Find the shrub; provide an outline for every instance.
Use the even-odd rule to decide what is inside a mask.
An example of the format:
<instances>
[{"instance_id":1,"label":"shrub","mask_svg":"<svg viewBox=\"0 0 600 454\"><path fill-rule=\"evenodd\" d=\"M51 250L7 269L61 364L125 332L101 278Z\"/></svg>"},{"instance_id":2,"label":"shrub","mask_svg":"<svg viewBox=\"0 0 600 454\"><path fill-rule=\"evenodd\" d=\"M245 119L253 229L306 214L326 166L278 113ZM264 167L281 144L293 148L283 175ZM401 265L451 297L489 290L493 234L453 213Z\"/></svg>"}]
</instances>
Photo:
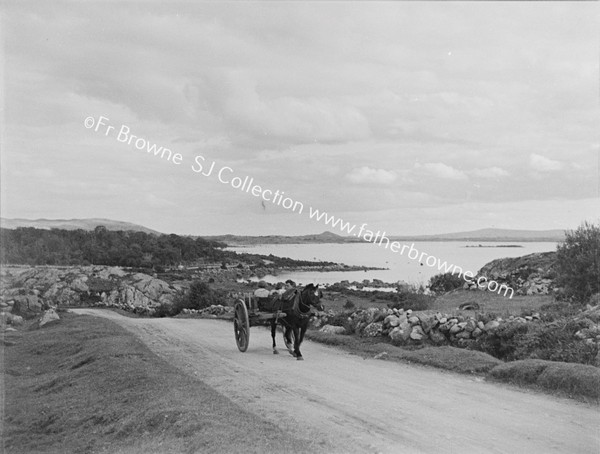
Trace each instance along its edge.
<instances>
[{"instance_id":1,"label":"shrub","mask_svg":"<svg viewBox=\"0 0 600 454\"><path fill-rule=\"evenodd\" d=\"M556 301L551 303L547 304L541 306L539 311L540 315L542 321L547 322L551 322L567 317L572 316L580 312L581 308L580 305L574 305L564 301Z\"/></svg>"},{"instance_id":2,"label":"shrub","mask_svg":"<svg viewBox=\"0 0 600 454\"><path fill-rule=\"evenodd\" d=\"M518 359L515 354L518 348L522 338L527 332L530 324L515 321L502 323L494 332L480 338L472 345L477 349L503 360L511 360Z\"/></svg>"},{"instance_id":3,"label":"shrub","mask_svg":"<svg viewBox=\"0 0 600 454\"><path fill-rule=\"evenodd\" d=\"M565 241L557 247L556 268L557 275L556 284L563 288L563 294L566 298L579 302L585 302L594 294L600 292L600 226L585 222L574 231L567 231Z\"/></svg>"},{"instance_id":4,"label":"shrub","mask_svg":"<svg viewBox=\"0 0 600 454\"><path fill-rule=\"evenodd\" d=\"M335 326L343 326L348 334L354 331L352 326L348 319L352 314L351 310L350 311L337 313L327 318L327 324Z\"/></svg>"},{"instance_id":5,"label":"shrub","mask_svg":"<svg viewBox=\"0 0 600 454\"><path fill-rule=\"evenodd\" d=\"M173 314L174 306L173 304L165 303L164 302L154 308L156 309L155 310L153 314L154 317L167 317L176 314Z\"/></svg>"},{"instance_id":6,"label":"shrub","mask_svg":"<svg viewBox=\"0 0 600 454\"><path fill-rule=\"evenodd\" d=\"M214 304L219 304L219 298L213 290L204 282L195 279L191 284L187 292L179 293L175 298L171 313L170 315L176 315L184 309L202 309Z\"/></svg>"},{"instance_id":7,"label":"shrub","mask_svg":"<svg viewBox=\"0 0 600 454\"><path fill-rule=\"evenodd\" d=\"M349 310L355 308L355 303L348 299L344 305L344 309L348 309Z\"/></svg>"},{"instance_id":8,"label":"shrub","mask_svg":"<svg viewBox=\"0 0 600 454\"><path fill-rule=\"evenodd\" d=\"M472 347L485 352L500 359L509 361L529 359L535 359L573 363L593 364L598 353L598 345L594 343L588 343L574 336L576 332L594 324L588 319L575 320L571 317L564 317L551 322L545 322L541 321L524 323L515 321L502 323L496 331L480 337Z\"/></svg>"},{"instance_id":9,"label":"shrub","mask_svg":"<svg viewBox=\"0 0 600 454\"><path fill-rule=\"evenodd\" d=\"M464 283L463 279L453 273L445 273L436 275L430 278L429 282L428 287L432 292L437 293L443 293L451 291L462 287Z\"/></svg>"},{"instance_id":10,"label":"shrub","mask_svg":"<svg viewBox=\"0 0 600 454\"><path fill-rule=\"evenodd\" d=\"M530 358L573 363L592 364L598 352L598 344L588 344L574 336L576 332L588 326L583 320L577 321L565 319L551 323L530 323L527 332L519 340L519 344L515 350L514 355L516 359L523 359Z\"/></svg>"},{"instance_id":11,"label":"shrub","mask_svg":"<svg viewBox=\"0 0 600 454\"><path fill-rule=\"evenodd\" d=\"M400 291L394 295L394 302L387 306L393 309L402 309L406 310L410 309L416 311L421 311L430 309L435 299L435 297L421 293L406 291Z\"/></svg>"}]
</instances>

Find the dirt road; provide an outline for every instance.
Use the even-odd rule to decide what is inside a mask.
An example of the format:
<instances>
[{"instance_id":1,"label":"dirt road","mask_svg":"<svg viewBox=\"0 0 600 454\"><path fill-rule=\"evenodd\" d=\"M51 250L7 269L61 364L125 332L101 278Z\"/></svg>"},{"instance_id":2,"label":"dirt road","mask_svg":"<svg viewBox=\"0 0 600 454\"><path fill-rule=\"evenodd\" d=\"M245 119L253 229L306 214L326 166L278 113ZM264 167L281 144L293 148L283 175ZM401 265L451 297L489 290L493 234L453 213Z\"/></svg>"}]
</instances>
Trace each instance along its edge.
<instances>
[{"instance_id":1,"label":"dirt road","mask_svg":"<svg viewBox=\"0 0 600 454\"><path fill-rule=\"evenodd\" d=\"M322 452L441 453L600 453L600 414L598 408L563 399L523 391L473 378L421 367L358 357L339 350L308 341L303 344L304 361L297 361L282 348L280 355L272 355L270 332L262 327L251 328L250 347L246 353L240 353L235 346L232 323L216 320L182 319L144 319L128 318L106 310L79 309L74 312L105 317L115 321L134 333L156 353L174 366L193 374L215 389L250 411L298 434L302 438L313 438ZM278 344L283 344L278 333Z\"/></svg>"}]
</instances>

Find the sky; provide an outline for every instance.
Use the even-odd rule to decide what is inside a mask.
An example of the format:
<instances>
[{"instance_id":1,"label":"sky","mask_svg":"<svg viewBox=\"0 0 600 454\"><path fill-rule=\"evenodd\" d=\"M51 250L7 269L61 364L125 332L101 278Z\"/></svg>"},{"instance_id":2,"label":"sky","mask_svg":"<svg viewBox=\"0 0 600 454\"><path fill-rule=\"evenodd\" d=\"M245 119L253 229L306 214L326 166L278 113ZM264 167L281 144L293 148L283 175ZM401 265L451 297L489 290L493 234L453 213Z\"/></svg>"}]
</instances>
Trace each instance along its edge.
<instances>
[{"instance_id":1,"label":"sky","mask_svg":"<svg viewBox=\"0 0 600 454\"><path fill-rule=\"evenodd\" d=\"M399 235L455 232L487 228L534 229L574 229L583 221L599 221L599 8L596 2L166 2L8 2L2 5L1 216L6 218L47 219L104 218L132 222L166 233L201 235L227 234L292 235L341 230L309 215L319 210L347 222ZM253 180L247 191L234 187L246 178Z\"/></svg>"}]
</instances>

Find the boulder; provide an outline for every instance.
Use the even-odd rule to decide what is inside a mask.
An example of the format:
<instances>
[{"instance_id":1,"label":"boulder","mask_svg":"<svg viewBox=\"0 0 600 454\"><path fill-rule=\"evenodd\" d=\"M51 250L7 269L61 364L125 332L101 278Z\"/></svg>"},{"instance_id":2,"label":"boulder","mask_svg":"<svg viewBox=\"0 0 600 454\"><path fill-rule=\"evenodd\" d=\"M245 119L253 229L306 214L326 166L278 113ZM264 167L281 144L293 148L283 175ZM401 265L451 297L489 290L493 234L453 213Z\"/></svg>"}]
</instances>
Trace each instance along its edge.
<instances>
[{"instance_id":1,"label":"boulder","mask_svg":"<svg viewBox=\"0 0 600 454\"><path fill-rule=\"evenodd\" d=\"M410 334L410 338L417 341L421 340L427 336L421 327L417 325L412 327L412 330Z\"/></svg>"},{"instance_id":2,"label":"boulder","mask_svg":"<svg viewBox=\"0 0 600 454\"><path fill-rule=\"evenodd\" d=\"M345 334L346 331L344 327L340 326L335 326L326 324L319 331L323 333L332 334Z\"/></svg>"},{"instance_id":3,"label":"boulder","mask_svg":"<svg viewBox=\"0 0 600 454\"><path fill-rule=\"evenodd\" d=\"M54 309L50 309L46 311L45 311L39 323L40 328L41 327L51 322L60 320L60 318Z\"/></svg>"},{"instance_id":4,"label":"boulder","mask_svg":"<svg viewBox=\"0 0 600 454\"><path fill-rule=\"evenodd\" d=\"M20 315L34 315L42 311L42 305L39 299L36 295L19 295L14 297L13 313Z\"/></svg>"},{"instance_id":5,"label":"boulder","mask_svg":"<svg viewBox=\"0 0 600 454\"><path fill-rule=\"evenodd\" d=\"M88 280L88 276L82 275L77 278L71 282L70 287L72 290L83 293L84 292L88 292L89 288L86 282Z\"/></svg>"},{"instance_id":6,"label":"boulder","mask_svg":"<svg viewBox=\"0 0 600 454\"><path fill-rule=\"evenodd\" d=\"M393 341L401 343L406 341L409 339L411 330L409 329L411 328L405 329L400 328L402 327L395 327L389 334L390 339Z\"/></svg>"},{"instance_id":7,"label":"boulder","mask_svg":"<svg viewBox=\"0 0 600 454\"><path fill-rule=\"evenodd\" d=\"M446 342L446 338L444 334L441 332L437 330L431 330L429 333L429 337L434 344L438 345L442 344Z\"/></svg>"},{"instance_id":8,"label":"boulder","mask_svg":"<svg viewBox=\"0 0 600 454\"><path fill-rule=\"evenodd\" d=\"M23 317L16 315L12 315L12 319L11 317L10 322L11 325L20 326L22 325L24 321Z\"/></svg>"},{"instance_id":9,"label":"boulder","mask_svg":"<svg viewBox=\"0 0 600 454\"><path fill-rule=\"evenodd\" d=\"M466 331L462 331L456 334L456 338L461 339L469 339L471 336L471 332Z\"/></svg>"},{"instance_id":10,"label":"boulder","mask_svg":"<svg viewBox=\"0 0 600 454\"><path fill-rule=\"evenodd\" d=\"M435 316L426 314L419 314L418 317L420 321L420 325L424 332L425 333L429 333L431 330L437 323Z\"/></svg>"},{"instance_id":11,"label":"boulder","mask_svg":"<svg viewBox=\"0 0 600 454\"><path fill-rule=\"evenodd\" d=\"M70 288L70 287L63 288L59 295L56 296L54 300L57 303L63 305L76 305L80 303L80 292L75 291Z\"/></svg>"},{"instance_id":12,"label":"boulder","mask_svg":"<svg viewBox=\"0 0 600 454\"><path fill-rule=\"evenodd\" d=\"M418 325L420 321L418 316L410 316L412 317L408 318L408 322L413 326Z\"/></svg>"},{"instance_id":13,"label":"boulder","mask_svg":"<svg viewBox=\"0 0 600 454\"><path fill-rule=\"evenodd\" d=\"M464 330L468 332L472 332L477 328L477 324L475 320L471 319L466 322L464 329Z\"/></svg>"},{"instance_id":14,"label":"boulder","mask_svg":"<svg viewBox=\"0 0 600 454\"><path fill-rule=\"evenodd\" d=\"M441 324L438 326L438 330L443 333L448 333L452 325L451 325L448 323L443 323L445 324Z\"/></svg>"},{"instance_id":15,"label":"boulder","mask_svg":"<svg viewBox=\"0 0 600 454\"><path fill-rule=\"evenodd\" d=\"M455 324L450 327L449 332L451 334L456 334L462 331L463 329L464 328L459 325L461 324Z\"/></svg>"},{"instance_id":16,"label":"boulder","mask_svg":"<svg viewBox=\"0 0 600 454\"><path fill-rule=\"evenodd\" d=\"M363 336L368 337L375 337L379 336L382 332L383 325L382 322L374 322L369 324L364 328L364 329L362 333Z\"/></svg>"},{"instance_id":17,"label":"boulder","mask_svg":"<svg viewBox=\"0 0 600 454\"><path fill-rule=\"evenodd\" d=\"M490 320L492 321L487 322L484 327L484 331L488 332L489 333L495 331L500 325L500 323L499 322L495 320Z\"/></svg>"},{"instance_id":18,"label":"boulder","mask_svg":"<svg viewBox=\"0 0 600 454\"><path fill-rule=\"evenodd\" d=\"M393 327L399 326L400 322L400 318L394 315L389 315L385 318L384 322L384 326L388 326Z\"/></svg>"}]
</instances>

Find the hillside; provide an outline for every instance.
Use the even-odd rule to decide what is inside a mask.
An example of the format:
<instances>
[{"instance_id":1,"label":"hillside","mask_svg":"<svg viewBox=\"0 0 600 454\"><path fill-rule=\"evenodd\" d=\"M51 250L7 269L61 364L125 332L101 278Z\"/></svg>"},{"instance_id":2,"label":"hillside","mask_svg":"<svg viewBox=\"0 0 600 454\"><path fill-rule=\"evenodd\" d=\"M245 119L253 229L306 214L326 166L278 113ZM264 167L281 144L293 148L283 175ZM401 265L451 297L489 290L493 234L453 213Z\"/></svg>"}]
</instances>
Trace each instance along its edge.
<instances>
[{"instance_id":1,"label":"hillside","mask_svg":"<svg viewBox=\"0 0 600 454\"><path fill-rule=\"evenodd\" d=\"M114 231L138 231L150 234L160 235L162 233L143 226L127 222L113 220L100 218L76 219L38 219L34 220L22 219L14 219L0 218L0 228L15 229L19 227L29 227L46 230L54 229L71 230L75 230L79 229L89 231L93 230L100 225L104 226L107 230Z\"/></svg>"}]
</instances>

